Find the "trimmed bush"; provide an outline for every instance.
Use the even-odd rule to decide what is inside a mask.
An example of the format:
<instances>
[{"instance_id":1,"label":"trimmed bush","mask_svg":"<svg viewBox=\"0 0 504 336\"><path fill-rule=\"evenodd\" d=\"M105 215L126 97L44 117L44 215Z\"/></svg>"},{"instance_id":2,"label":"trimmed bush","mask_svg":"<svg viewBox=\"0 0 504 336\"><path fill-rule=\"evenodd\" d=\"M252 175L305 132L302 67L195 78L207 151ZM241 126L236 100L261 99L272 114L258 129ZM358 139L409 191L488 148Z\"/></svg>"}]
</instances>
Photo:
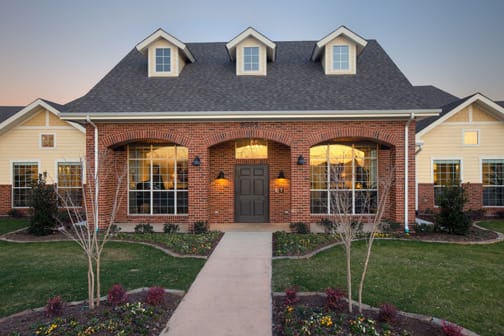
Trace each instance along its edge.
<instances>
[{"instance_id":1,"label":"trimmed bush","mask_svg":"<svg viewBox=\"0 0 504 336\"><path fill-rule=\"evenodd\" d=\"M135 233L140 234L145 234L152 233L154 232L153 227L151 224L147 223L145 224L140 224L136 225L134 229Z\"/></svg>"},{"instance_id":2,"label":"trimmed bush","mask_svg":"<svg viewBox=\"0 0 504 336\"><path fill-rule=\"evenodd\" d=\"M193 223L193 233L196 234L203 234L208 232L209 231L208 224L206 221L198 221Z\"/></svg>"},{"instance_id":3,"label":"trimmed bush","mask_svg":"<svg viewBox=\"0 0 504 336\"><path fill-rule=\"evenodd\" d=\"M294 304L299 301L299 298L297 296L297 289L294 287L289 287L291 288L286 288L285 291L286 296L285 297L285 301L284 301L286 305L290 305Z\"/></svg>"},{"instance_id":4,"label":"trimmed bush","mask_svg":"<svg viewBox=\"0 0 504 336\"><path fill-rule=\"evenodd\" d=\"M440 213L436 217L436 224L437 230L455 234L463 235L467 233L472 224L472 221L470 213L464 211L464 206L468 200L466 193L462 185L456 183L452 183L443 187L441 193L437 199L438 204L440 208Z\"/></svg>"},{"instance_id":5,"label":"trimmed bush","mask_svg":"<svg viewBox=\"0 0 504 336\"><path fill-rule=\"evenodd\" d=\"M179 231L179 226L178 224L174 224L166 223L168 224L164 224L163 229L164 233L175 233Z\"/></svg>"},{"instance_id":6,"label":"trimmed bush","mask_svg":"<svg viewBox=\"0 0 504 336\"><path fill-rule=\"evenodd\" d=\"M346 307L346 303L345 299L347 295L345 291L339 288L327 288L325 292L326 294L326 307L330 310L338 312L342 312L345 308Z\"/></svg>"},{"instance_id":7,"label":"trimmed bush","mask_svg":"<svg viewBox=\"0 0 504 336\"><path fill-rule=\"evenodd\" d=\"M54 187L50 185L46 185L46 180L44 174L39 174L39 179L33 185L31 190L30 207L31 216L28 231L31 234L38 236L48 235L52 233L52 229L56 227L57 223L58 210L57 197Z\"/></svg>"},{"instance_id":8,"label":"trimmed bush","mask_svg":"<svg viewBox=\"0 0 504 336\"><path fill-rule=\"evenodd\" d=\"M8 216L12 218L21 218L23 217L23 213L20 210L12 208L7 213Z\"/></svg>"},{"instance_id":9,"label":"trimmed bush","mask_svg":"<svg viewBox=\"0 0 504 336\"><path fill-rule=\"evenodd\" d=\"M165 289L157 286L152 286L154 287L149 288L146 299L146 303L155 306L160 305L164 302L166 294Z\"/></svg>"},{"instance_id":10,"label":"trimmed bush","mask_svg":"<svg viewBox=\"0 0 504 336\"><path fill-rule=\"evenodd\" d=\"M306 223L302 222L296 222L294 223L290 223L289 228L290 226L291 231L292 231L299 234L306 234L310 233L310 231L309 227Z\"/></svg>"},{"instance_id":11,"label":"trimmed bush","mask_svg":"<svg viewBox=\"0 0 504 336\"><path fill-rule=\"evenodd\" d=\"M59 316L61 315L63 311L64 303L61 298L60 296L56 296L49 299L45 308L46 314L50 317Z\"/></svg>"},{"instance_id":12,"label":"trimmed bush","mask_svg":"<svg viewBox=\"0 0 504 336\"><path fill-rule=\"evenodd\" d=\"M396 307L392 304L385 303L385 304L380 305L379 309L378 320L383 322L390 323L394 322L397 317L397 311Z\"/></svg>"},{"instance_id":13,"label":"trimmed bush","mask_svg":"<svg viewBox=\"0 0 504 336\"><path fill-rule=\"evenodd\" d=\"M109 289L108 293L107 300L110 305L115 306L125 303L127 300L127 294L125 289L119 284L115 284Z\"/></svg>"},{"instance_id":14,"label":"trimmed bush","mask_svg":"<svg viewBox=\"0 0 504 336\"><path fill-rule=\"evenodd\" d=\"M323 227L324 227L324 231L327 233L333 233L336 231L337 227L336 223L326 218L322 218L318 223Z\"/></svg>"}]
</instances>

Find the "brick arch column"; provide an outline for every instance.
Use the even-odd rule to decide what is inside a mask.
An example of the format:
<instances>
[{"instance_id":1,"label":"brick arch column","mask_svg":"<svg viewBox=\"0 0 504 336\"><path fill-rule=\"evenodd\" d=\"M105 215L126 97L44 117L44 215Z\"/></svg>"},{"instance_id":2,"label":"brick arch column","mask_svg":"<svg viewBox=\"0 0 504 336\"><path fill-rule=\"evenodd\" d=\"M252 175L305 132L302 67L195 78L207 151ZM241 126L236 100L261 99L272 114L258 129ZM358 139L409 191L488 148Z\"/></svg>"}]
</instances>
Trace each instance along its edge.
<instances>
[{"instance_id":1,"label":"brick arch column","mask_svg":"<svg viewBox=\"0 0 504 336\"><path fill-rule=\"evenodd\" d=\"M343 128L336 128L326 132L312 134L307 140L310 146L310 147L329 140L340 138L346 138L350 137L355 138L361 138L366 139L382 144L389 146L396 146L400 141L396 134L382 130L368 128L348 127Z\"/></svg>"},{"instance_id":2,"label":"brick arch column","mask_svg":"<svg viewBox=\"0 0 504 336\"><path fill-rule=\"evenodd\" d=\"M232 131L228 132L215 134L207 137L204 142L209 147L227 141L245 138L258 138L270 140L286 145L290 147L292 144L292 139L288 136L289 135L279 131L267 130L256 128L244 128L242 129L236 129Z\"/></svg>"},{"instance_id":3,"label":"brick arch column","mask_svg":"<svg viewBox=\"0 0 504 336\"><path fill-rule=\"evenodd\" d=\"M141 129L118 133L102 137L101 141L101 145L105 147L111 147L124 144L135 141L156 140L169 141L184 146L189 147L191 143L191 139L186 135L175 132L165 132L160 130Z\"/></svg>"}]
</instances>

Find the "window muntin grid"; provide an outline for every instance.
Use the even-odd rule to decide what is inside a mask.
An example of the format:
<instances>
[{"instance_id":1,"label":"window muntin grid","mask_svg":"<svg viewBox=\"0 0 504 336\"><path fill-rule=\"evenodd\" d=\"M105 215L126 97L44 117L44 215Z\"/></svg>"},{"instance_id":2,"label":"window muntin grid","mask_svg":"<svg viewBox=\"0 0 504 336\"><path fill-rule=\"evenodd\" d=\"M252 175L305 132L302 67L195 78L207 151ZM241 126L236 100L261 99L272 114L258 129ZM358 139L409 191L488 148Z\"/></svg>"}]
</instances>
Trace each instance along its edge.
<instances>
[{"instance_id":1,"label":"window muntin grid","mask_svg":"<svg viewBox=\"0 0 504 336\"><path fill-rule=\"evenodd\" d=\"M349 47L346 45L337 45L333 46L333 70L349 70Z\"/></svg>"},{"instance_id":2,"label":"window muntin grid","mask_svg":"<svg viewBox=\"0 0 504 336\"><path fill-rule=\"evenodd\" d=\"M460 183L460 160L434 160L433 165L434 196L435 204L437 207L439 198L442 193L442 188L448 185Z\"/></svg>"},{"instance_id":3,"label":"window muntin grid","mask_svg":"<svg viewBox=\"0 0 504 336\"><path fill-rule=\"evenodd\" d=\"M170 72L171 70L171 49L169 48L156 48L155 50L156 56L155 54L156 60L156 72Z\"/></svg>"},{"instance_id":4,"label":"window muntin grid","mask_svg":"<svg viewBox=\"0 0 504 336\"><path fill-rule=\"evenodd\" d=\"M259 71L259 47L244 47L243 54L243 61L244 71Z\"/></svg>"},{"instance_id":5,"label":"window muntin grid","mask_svg":"<svg viewBox=\"0 0 504 336\"><path fill-rule=\"evenodd\" d=\"M32 185L38 180L38 163L34 162L14 162L13 165L12 198L12 207L29 207L30 203L30 198L32 189Z\"/></svg>"},{"instance_id":6,"label":"window muntin grid","mask_svg":"<svg viewBox=\"0 0 504 336\"><path fill-rule=\"evenodd\" d=\"M80 162L57 162L58 176L58 192L60 196L63 200L60 199L59 206L78 207L82 206L82 166Z\"/></svg>"},{"instance_id":7,"label":"window muntin grid","mask_svg":"<svg viewBox=\"0 0 504 336\"><path fill-rule=\"evenodd\" d=\"M483 195L483 206L504 206L504 159L483 159L482 162L482 173Z\"/></svg>"}]
</instances>

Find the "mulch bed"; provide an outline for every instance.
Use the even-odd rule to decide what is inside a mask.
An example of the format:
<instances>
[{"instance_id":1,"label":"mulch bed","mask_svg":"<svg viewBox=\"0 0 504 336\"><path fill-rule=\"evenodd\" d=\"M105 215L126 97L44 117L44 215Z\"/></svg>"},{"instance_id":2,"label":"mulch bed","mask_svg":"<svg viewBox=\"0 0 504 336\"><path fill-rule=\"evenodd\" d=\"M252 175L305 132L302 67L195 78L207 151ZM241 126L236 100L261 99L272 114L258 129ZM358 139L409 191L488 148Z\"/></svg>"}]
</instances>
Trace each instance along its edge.
<instances>
[{"instance_id":1,"label":"mulch bed","mask_svg":"<svg viewBox=\"0 0 504 336\"><path fill-rule=\"evenodd\" d=\"M54 319L47 316L44 310L39 312L30 312L24 315L9 317L6 321L0 322L0 335L8 335L13 332L13 335L34 335L36 325L53 321ZM84 323L92 318L98 319L96 325L107 320L107 314L114 308L105 302L102 302L101 305L91 312L88 308L87 303L71 306L65 306L62 314L59 318L70 320L74 319L80 323ZM148 327L149 332L144 335L158 335L165 328L167 323L181 300L182 296L169 293L166 293L164 303L155 307L156 313L160 314L159 319L150 321ZM137 302L145 302L146 292L142 292L128 295L128 302L132 303ZM92 335L110 335L105 332L97 332Z\"/></svg>"},{"instance_id":2,"label":"mulch bed","mask_svg":"<svg viewBox=\"0 0 504 336\"><path fill-rule=\"evenodd\" d=\"M395 333L390 335L401 335L401 331L406 330L410 336L443 336L444 334L441 327L433 326L431 323L399 315L397 315L396 319L391 323L389 325ZM277 296L273 298L273 336L282 336L286 335L283 331L285 305L284 300L286 298ZM325 312L326 298L319 295L312 295L308 296L299 296L299 301L293 306L296 307L302 306ZM356 311L358 307L354 307L354 312L351 314L346 310L340 313L344 318L345 322L351 319L356 319L359 315ZM363 315L368 318L376 321L378 320L378 316L377 312L369 310L364 310ZM350 330L343 328L341 335L347 335L351 334ZM379 327L381 323L377 322L377 326Z\"/></svg>"},{"instance_id":3,"label":"mulch bed","mask_svg":"<svg viewBox=\"0 0 504 336\"><path fill-rule=\"evenodd\" d=\"M400 238L404 238L414 240L427 240L434 241L457 242L481 242L495 239L499 236L495 232L487 230L483 230L474 226L472 226L469 231L466 235L460 235L444 233L435 232L425 233L413 233L408 236L404 235Z\"/></svg>"},{"instance_id":4,"label":"mulch bed","mask_svg":"<svg viewBox=\"0 0 504 336\"><path fill-rule=\"evenodd\" d=\"M65 240L71 240L62 233L58 231L53 231L51 234L43 236L37 236L29 234L26 229L20 231L4 234L2 237L12 240L26 242L30 241L37 242L52 241Z\"/></svg>"}]
</instances>

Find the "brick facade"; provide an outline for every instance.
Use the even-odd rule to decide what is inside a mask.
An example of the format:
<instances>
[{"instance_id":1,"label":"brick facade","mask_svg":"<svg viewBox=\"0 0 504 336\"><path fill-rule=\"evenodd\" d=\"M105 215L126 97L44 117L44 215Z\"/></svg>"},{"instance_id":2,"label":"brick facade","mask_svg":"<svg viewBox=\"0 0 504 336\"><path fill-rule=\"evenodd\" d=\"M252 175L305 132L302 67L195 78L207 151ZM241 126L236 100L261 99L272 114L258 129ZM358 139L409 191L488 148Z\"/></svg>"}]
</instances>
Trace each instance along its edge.
<instances>
[{"instance_id":1,"label":"brick facade","mask_svg":"<svg viewBox=\"0 0 504 336\"><path fill-rule=\"evenodd\" d=\"M0 216L5 216L12 207L12 198L11 185L0 185Z\"/></svg>"},{"instance_id":2,"label":"brick facade","mask_svg":"<svg viewBox=\"0 0 504 336\"><path fill-rule=\"evenodd\" d=\"M394 165L395 182L390 193L386 216L400 222L404 222L404 129L406 121L300 121L278 122L253 122L135 123L98 123L99 143L99 153L108 153L109 162L101 169L100 214L104 224L109 217L116 188L111 171L118 171L127 166L127 152L124 145L135 142L158 142L175 143L188 148L190 163L196 155L201 159L201 166L189 166L189 213L185 215L157 215L153 216L127 215L127 197L124 197L116 219L118 223L130 222L135 223L171 223L189 224L199 220L207 220L211 223L232 223L234 219L234 171L236 163L256 164L267 164L269 168L270 223L279 223L303 221L308 223L318 221L321 216L310 215L310 147L331 140L373 141L380 144L378 174L383 177ZM234 155L234 139L257 138L268 140L268 160L235 160ZM415 123L411 123L409 131L409 203L408 214L410 222L414 221L415 184L414 147ZM94 128L87 125L87 156L90 166L94 167ZM227 184L218 183L215 179L221 169L226 175ZM288 179L282 182L276 179L281 169ZM302 154L307 164L297 165L297 159ZM120 191L126 195L127 180Z\"/></svg>"}]
</instances>

